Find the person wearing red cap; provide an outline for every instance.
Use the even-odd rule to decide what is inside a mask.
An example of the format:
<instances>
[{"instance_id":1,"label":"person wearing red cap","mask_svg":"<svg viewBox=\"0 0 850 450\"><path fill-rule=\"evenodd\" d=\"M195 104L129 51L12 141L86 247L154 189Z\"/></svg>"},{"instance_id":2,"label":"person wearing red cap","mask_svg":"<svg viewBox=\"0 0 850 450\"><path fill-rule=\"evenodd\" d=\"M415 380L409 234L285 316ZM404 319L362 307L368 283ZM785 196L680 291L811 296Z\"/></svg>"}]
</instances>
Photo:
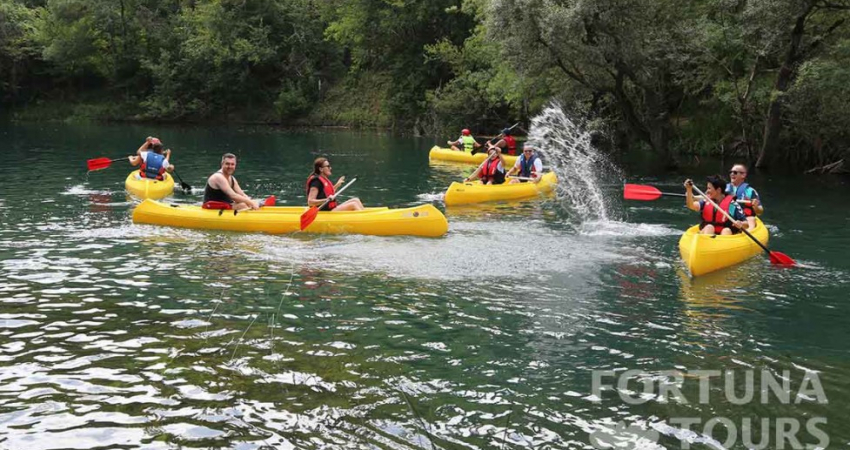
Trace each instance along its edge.
<instances>
[{"instance_id":1,"label":"person wearing red cap","mask_svg":"<svg viewBox=\"0 0 850 450\"><path fill-rule=\"evenodd\" d=\"M136 156L129 156L130 165L137 166L141 165L139 172L139 178L150 178L160 180L164 179L163 175L165 171L173 172L174 167L169 161L171 150L169 149L163 153L163 146L160 140L154 137L149 136L138 150Z\"/></svg>"},{"instance_id":2,"label":"person wearing red cap","mask_svg":"<svg viewBox=\"0 0 850 450\"><path fill-rule=\"evenodd\" d=\"M462 135L455 141L447 141L451 146L452 150L457 151L463 151L470 154L474 153L474 150L481 147L481 144L476 141L474 137L472 137L469 129L462 129Z\"/></svg>"}]
</instances>

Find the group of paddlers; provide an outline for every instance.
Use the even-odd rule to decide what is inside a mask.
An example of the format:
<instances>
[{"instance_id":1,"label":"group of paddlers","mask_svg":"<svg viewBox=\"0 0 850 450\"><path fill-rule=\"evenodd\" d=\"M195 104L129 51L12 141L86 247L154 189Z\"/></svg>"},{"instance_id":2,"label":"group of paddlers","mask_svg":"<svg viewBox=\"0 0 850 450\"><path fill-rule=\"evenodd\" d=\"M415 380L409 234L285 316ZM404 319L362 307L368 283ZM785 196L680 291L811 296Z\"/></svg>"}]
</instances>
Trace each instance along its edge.
<instances>
[{"instance_id":1,"label":"group of paddlers","mask_svg":"<svg viewBox=\"0 0 850 450\"><path fill-rule=\"evenodd\" d=\"M260 201L252 199L242 190L234 175L237 159L233 153L226 153L222 156L220 169L208 178L204 191L203 207L209 209L232 209L237 210L254 209L273 205L273 197ZM312 173L308 176L305 186L308 206L318 206L321 211L353 211L365 209L358 197L342 202L336 202L336 192L345 180L344 176L339 178L335 184L331 182L331 165L327 158L321 157L314 161ZM134 166L141 165L138 177L163 180L165 172L173 172L175 166L170 163L171 149L163 150L162 142L157 138L149 136L138 150L137 154L129 157L130 163Z\"/></svg>"},{"instance_id":2,"label":"group of paddlers","mask_svg":"<svg viewBox=\"0 0 850 450\"><path fill-rule=\"evenodd\" d=\"M729 235L738 233L740 229L753 229L756 225L756 215L761 215L764 211L758 192L746 182L747 172L747 166L743 164L735 164L730 170L730 181L728 182L719 175L714 175L707 178L705 195L711 202L704 199L696 199L693 193L694 188L692 180L688 179L684 184L686 191L686 206L691 209L700 213L700 233L712 235ZM723 214L721 210L727 212L728 216ZM719 206L720 211L713 205Z\"/></svg>"},{"instance_id":3,"label":"group of paddlers","mask_svg":"<svg viewBox=\"0 0 850 450\"><path fill-rule=\"evenodd\" d=\"M505 183L508 177L512 177L508 183L516 183L530 181L535 183L540 181L543 169L541 161L532 144L527 141L523 146L522 153L510 169L506 169L504 154L513 156L517 155L517 144L510 128L504 128L497 137L486 142L487 157L470 176L463 181L468 182L478 178L484 184L496 185ZM457 140L448 142L453 150L474 154L483 146L475 140L469 129L463 129L461 135Z\"/></svg>"}]
</instances>

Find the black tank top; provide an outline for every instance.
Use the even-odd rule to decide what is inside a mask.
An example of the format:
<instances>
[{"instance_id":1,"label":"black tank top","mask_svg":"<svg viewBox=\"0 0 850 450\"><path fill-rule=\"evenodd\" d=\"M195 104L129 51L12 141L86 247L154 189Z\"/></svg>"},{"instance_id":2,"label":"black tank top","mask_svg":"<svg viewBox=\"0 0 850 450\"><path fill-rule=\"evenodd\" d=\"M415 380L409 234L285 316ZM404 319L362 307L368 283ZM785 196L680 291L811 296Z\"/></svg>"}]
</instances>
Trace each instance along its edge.
<instances>
[{"instance_id":1,"label":"black tank top","mask_svg":"<svg viewBox=\"0 0 850 450\"><path fill-rule=\"evenodd\" d=\"M210 201L216 201L223 202L231 204L233 203L232 199L220 189L212 188L208 181L205 187L203 203ZM235 182L235 178L231 177L230 187L233 189Z\"/></svg>"}]
</instances>

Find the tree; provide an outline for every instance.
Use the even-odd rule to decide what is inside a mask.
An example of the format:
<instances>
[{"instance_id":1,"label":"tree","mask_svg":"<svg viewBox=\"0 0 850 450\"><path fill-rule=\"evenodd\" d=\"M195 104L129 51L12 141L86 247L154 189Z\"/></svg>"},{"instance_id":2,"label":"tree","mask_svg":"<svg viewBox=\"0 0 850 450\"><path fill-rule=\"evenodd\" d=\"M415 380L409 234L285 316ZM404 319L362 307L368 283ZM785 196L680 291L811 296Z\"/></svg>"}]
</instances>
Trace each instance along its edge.
<instances>
[{"instance_id":1,"label":"tree","mask_svg":"<svg viewBox=\"0 0 850 450\"><path fill-rule=\"evenodd\" d=\"M632 135L649 146L663 159L672 162L670 147L671 118L681 103L683 93L677 79L689 70L692 60L688 22L695 14L692 6L675 1L601 0L593 2L554 2L543 0L494 0L491 6L489 28L499 36L505 55L514 59L516 66L543 73L554 66L571 82L585 88L588 101L599 103L606 101L615 107L620 118Z\"/></svg>"},{"instance_id":2,"label":"tree","mask_svg":"<svg viewBox=\"0 0 850 450\"><path fill-rule=\"evenodd\" d=\"M761 0L757 2L747 3L753 15L766 17L776 24L772 31L780 40L785 42L785 53L775 79L773 93L769 104L764 127L762 146L756 164L757 168L765 165L767 156L775 153L779 146L783 126L782 117L784 106L784 98L798 72L801 63L813 57L825 41L831 38L836 30L845 25L850 5L846 0Z\"/></svg>"},{"instance_id":3,"label":"tree","mask_svg":"<svg viewBox=\"0 0 850 450\"><path fill-rule=\"evenodd\" d=\"M0 101L7 101L14 100L19 96L22 80L27 78L29 68L34 62L41 50L35 40L34 25L39 9L35 8L32 9L14 0L0 0Z\"/></svg>"}]
</instances>

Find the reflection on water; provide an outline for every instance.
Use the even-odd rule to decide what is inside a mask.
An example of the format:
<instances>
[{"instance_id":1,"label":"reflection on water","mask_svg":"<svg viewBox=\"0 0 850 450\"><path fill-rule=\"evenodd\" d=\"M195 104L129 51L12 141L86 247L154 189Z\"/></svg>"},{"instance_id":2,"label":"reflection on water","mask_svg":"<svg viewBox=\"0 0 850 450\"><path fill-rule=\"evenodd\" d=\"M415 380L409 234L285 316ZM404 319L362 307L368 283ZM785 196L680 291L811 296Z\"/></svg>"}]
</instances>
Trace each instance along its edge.
<instances>
[{"instance_id":1,"label":"reflection on water","mask_svg":"<svg viewBox=\"0 0 850 450\"><path fill-rule=\"evenodd\" d=\"M14 172L2 167L0 202L0 449L98 448L590 448L590 435L621 421L655 429L668 417L828 416L830 437L836 444L850 440L842 421L849 395L845 296L850 270L838 260L825 258L822 246L783 248L796 242L782 235L773 242L810 265L800 270L774 270L764 258L697 279L686 277L675 245L690 216L678 208L632 210L628 221L578 220L549 200L447 209L451 230L443 239L385 238L371 236L253 235L133 225L130 216L134 202L124 201L124 171L29 182L37 174L32 166ZM250 144L268 160L307 168L318 147L364 178L358 194L371 204L401 205L418 202L417 196L442 192L456 174L428 168L426 143L401 142L402 148L419 147L420 153L393 153L394 144L370 135L314 136L186 130L181 155L200 164L180 172L191 184L201 184L208 167L216 167L224 142ZM625 403L614 394L591 398L592 369L688 370L764 366L772 369L817 370L821 374L830 405L766 405ZM257 181L291 205L303 201L303 181L281 177L279 167L244 156L239 169L246 184ZM40 132L29 137L31 146L44 148L39 168L60 172L70 155L84 162L83 143ZM661 427L660 447L709 448L707 436L685 436ZM98 140L119 149L125 136L151 134L142 129L105 127L92 131ZM170 201L199 202L199 191ZM792 234L815 235L801 222ZM846 243L846 236L831 235L830 244ZM377 160L391 172L376 173Z\"/></svg>"}]
</instances>

